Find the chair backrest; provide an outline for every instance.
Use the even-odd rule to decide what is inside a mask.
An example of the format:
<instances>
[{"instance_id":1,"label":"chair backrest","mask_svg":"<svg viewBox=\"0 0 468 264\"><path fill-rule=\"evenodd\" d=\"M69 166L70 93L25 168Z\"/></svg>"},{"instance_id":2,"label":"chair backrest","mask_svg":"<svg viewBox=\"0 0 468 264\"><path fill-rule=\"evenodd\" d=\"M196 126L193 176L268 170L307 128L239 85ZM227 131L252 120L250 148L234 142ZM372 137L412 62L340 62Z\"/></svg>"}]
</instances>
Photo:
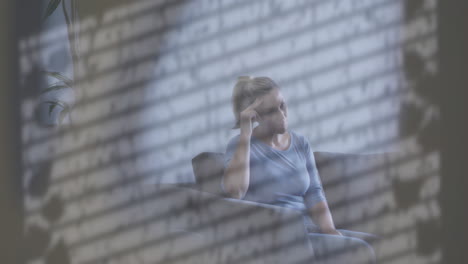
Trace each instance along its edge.
<instances>
[{"instance_id":1,"label":"chair backrest","mask_svg":"<svg viewBox=\"0 0 468 264\"><path fill-rule=\"evenodd\" d=\"M387 211L393 202L393 196L392 181L394 177L395 170L401 161L402 153L396 152L364 154L348 154L332 152L314 152L315 158L329 207L332 212L335 224L339 228L351 228L364 232L376 234L380 234L381 230L379 228L382 224L379 219L385 219L377 216L383 212Z\"/></svg>"},{"instance_id":2,"label":"chair backrest","mask_svg":"<svg viewBox=\"0 0 468 264\"><path fill-rule=\"evenodd\" d=\"M335 216L334 218L337 226L346 226L350 223L356 222L365 215L370 214L376 210L380 210L386 206L382 197L386 193L376 191L386 186L391 186L390 169L401 154L398 153L351 154L345 153L316 151L314 155L319 173L330 208ZM196 181L196 188L202 191L218 195L225 196L221 186L222 177L224 170L223 153L213 152L203 152L192 159L192 163ZM361 231L370 231L363 227Z\"/></svg>"},{"instance_id":3,"label":"chair backrest","mask_svg":"<svg viewBox=\"0 0 468 264\"><path fill-rule=\"evenodd\" d=\"M202 191L222 196L225 196L224 192L221 186L222 177L224 170L224 153L212 152L203 152L195 156L192 160L192 165L195 177L196 183L196 188Z\"/></svg>"},{"instance_id":4,"label":"chair backrest","mask_svg":"<svg viewBox=\"0 0 468 264\"><path fill-rule=\"evenodd\" d=\"M224 153L214 152L203 152L192 158L192 165L196 182L196 187L200 190L218 195L224 195L221 185L222 176L224 171ZM350 158L366 157L359 154L349 154L330 152L314 152L314 156L316 160L318 170L321 177L325 176L321 174L326 174L326 179L321 179L326 181L334 179L346 177L347 170L343 169L346 167L347 161Z\"/></svg>"},{"instance_id":5,"label":"chair backrest","mask_svg":"<svg viewBox=\"0 0 468 264\"><path fill-rule=\"evenodd\" d=\"M203 152L192 158L192 165L196 182L196 187L200 190L218 195L224 195L221 185L222 176L224 171L224 153L214 152ZM319 173L325 182L339 178L346 178L348 173L345 167L350 167L353 163L356 166L362 166L362 162L356 162L360 159L368 159L369 155L355 154L350 154L331 152L314 152L314 156L316 160L317 166ZM352 162L348 162L351 158Z\"/></svg>"}]
</instances>

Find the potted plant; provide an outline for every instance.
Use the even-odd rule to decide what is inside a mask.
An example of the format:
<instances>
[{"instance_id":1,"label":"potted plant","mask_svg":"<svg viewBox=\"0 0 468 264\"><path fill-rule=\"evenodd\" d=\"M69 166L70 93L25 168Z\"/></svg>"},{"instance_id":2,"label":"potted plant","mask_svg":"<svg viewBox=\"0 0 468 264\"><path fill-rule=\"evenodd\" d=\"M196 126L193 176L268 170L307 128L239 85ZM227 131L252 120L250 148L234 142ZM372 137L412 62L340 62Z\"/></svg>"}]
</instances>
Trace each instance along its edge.
<instances>
[{"instance_id":1,"label":"potted plant","mask_svg":"<svg viewBox=\"0 0 468 264\"><path fill-rule=\"evenodd\" d=\"M37 110L38 120L43 126L56 126L61 124L70 122L70 112L75 100L75 95L73 89L73 81L59 72L53 72L43 71L44 82L46 87L42 89L40 93Z\"/></svg>"},{"instance_id":2,"label":"potted plant","mask_svg":"<svg viewBox=\"0 0 468 264\"><path fill-rule=\"evenodd\" d=\"M60 125L64 123L71 123L71 110L75 100L75 95L73 89L74 85L73 80L68 77L64 74L60 72L42 70L40 78L40 93L36 110L37 118L41 125L51 127ZM50 17L61 3L68 31L74 22L74 15L70 21L65 5L65 0L50 0L47 6L43 17L43 21ZM73 37L70 33L68 36L72 54L75 54L73 47ZM74 0L70 0L72 13L75 12ZM75 64L77 57L72 55L73 64Z\"/></svg>"}]
</instances>

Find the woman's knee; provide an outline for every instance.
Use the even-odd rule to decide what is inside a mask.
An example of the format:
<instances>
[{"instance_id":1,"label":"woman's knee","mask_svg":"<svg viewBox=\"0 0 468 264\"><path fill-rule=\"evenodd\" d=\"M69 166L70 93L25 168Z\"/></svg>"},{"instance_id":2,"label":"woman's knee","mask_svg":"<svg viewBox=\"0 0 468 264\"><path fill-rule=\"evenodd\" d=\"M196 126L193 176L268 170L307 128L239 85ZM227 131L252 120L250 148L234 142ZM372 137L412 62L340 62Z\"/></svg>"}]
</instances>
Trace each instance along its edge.
<instances>
[{"instance_id":1,"label":"woman's knee","mask_svg":"<svg viewBox=\"0 0 468 264\"><path fill-rule=\"evenodd\" d=\"M358 238L351 238L352 242L350 246L348 248L356 258L358 261L352 263L376 263L376 255L374 249L370 244L363 240Z\"/></svg>"}]
</instances>

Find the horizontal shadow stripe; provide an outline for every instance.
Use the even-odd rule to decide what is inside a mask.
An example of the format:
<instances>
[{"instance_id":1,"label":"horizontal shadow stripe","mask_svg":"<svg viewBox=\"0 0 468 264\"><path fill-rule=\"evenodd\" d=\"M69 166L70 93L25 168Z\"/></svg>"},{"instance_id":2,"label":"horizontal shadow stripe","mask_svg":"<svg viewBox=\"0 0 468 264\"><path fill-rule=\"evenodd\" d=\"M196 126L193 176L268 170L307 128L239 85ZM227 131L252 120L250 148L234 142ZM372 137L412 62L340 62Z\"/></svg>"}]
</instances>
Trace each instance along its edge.
<instances>
[{"instance_id":1,"label":"horizontal shadow stripe","mask_svg":"<svg viewBox=\"0 0 468 264\"><path fill-rule=\"evenodd\" d=\"M123 232L137 228L142 225L153 223L159 221L164 221L167 217L171 217L182 213L188 210L192 210L186 205L176 208L175 208L168 213L155 215L147 219L144 219L138 222L133 223L125 227L118 230L99 234L93 237L81 241L75 246L84 245L94 240L105 238ZM330 204L330 207L334 209L344 206L351 202L356 201L364 200L373 196L378 196L379 192L385 192L391 189L392 185L387 187L383 187L379 189L368 194L363 195L356 197L351 201L345 202L341 202ZM160 198L162 195L166 196L172 194L171 192L165 192L161 194L157 193L152 194L148 197L143 197L142 199L135 201L131 201L132 203L137 204ZM409 158L404 157L397 161L394 162L397 164L405 164L412 161L410 160L418 158L417 156ZM62 224L55 227L54 230L66 228L68 226L73 225L75 221L66 224ZM211 204L211 202L216 202L217 198L221 198L215 195L214 199L208 202L204 203L205 207ZM90 218L83 219L79 219L80 223L83 223L90 220ZM106 211L98 213L100 215L106 215ZM362 177L362 174L354 176L357 177Z\"/></svg>"},{"instance_id":2,"label":"horizontal shadow stripe","mask_svg":"<svg viewBox=\"0 0 468 264\"><path fill-rule=\"evenodd\" d=\"M178 167L176 166L182 165L184 161L178 161L173 164L168 165L162 168L150 171L146 173L122 180L117 181L111 184L96 188L96 187L88 191L82 193L77 196L64 199L65 203L74 201L78 201L84 198L89 198L89 196L101 193L123 185L138 183L139 181L143 180L152 175L156 174L160 171L164 171L168 169ZM397 118L393 115L390 116L382 119L383 120L375 121L359 126L353 127L348 130L344 130L343 133L350 133L354 131L358 131L364 129L366 129L370 126L374 126L380 123L386 124L390 120L396 119ZM124 158L120 161L115 161L109 164L109 166L116 164L125 160L135 158L134 156L129 156L128 158ZM65 181L52 181L52 186L57 187L58 184L63 184ZM334 136L328 136L325 138L321 139L322 143L325 140L332 140ZM327 117L325 116L313 118L314 122ZM76 177L90 173L91 171L76 174L75 178ZM380 98L384 99L388 99L389 95L385 95ZM28 214L35 212L37 210L29 210ZM359 102L359 105L366 105L366 103ZM341 111L346 113L346 108ZM68 180L74 179L70 177ZM328 112L327 115L331 115ZM308 122L302 122L303 124ZM291 125L294 126L295 124ZM157 149L158 147L154 148Z\"/></svg>"},{"instance_id":3,"label":"horizontal shadow stripe","mask_svg":"<svg viewBox=\"0 0 468 264\"><path fill-rule=\"evenodd\" d=\"M83 107L89 104L104 100L113 94L117 95L123 92L133 91L137 89L143 88L146 82L158 80L161 77L165 78L172 75L179 74L184 71L189 71L195 67L200 67L200 62L197 65L183 68L172 72L173 73L165 73L161 76L155 76L147 80L142 80L125 86L108 93L90 98L86 98L86 101L82 102L76 102L74 107ZM343 42L351 41L361 37L402 25L402 21L398 20L383 25L377 28L357 33L350 36L346 36L338 40L323 44L314 48L314 51L308 54L323 52L323 50L342 45ZM173 97L182 96L199 91L198 86L211 87L216 85L221 82L225 81L225 76L208 83L198 84L196 88L184 91L174 96L170 96L158 99L148 103L150 105L174 99ZM258 48L258 45L255 43L250 46L224 53L220 56L216 56L208 60L203 61L202 63L207 64L223 60L225 60L227 56L235 56L241 53ZM283 62L304 56L302 51L294 55L290 54L288 56L264 63L251 68L249 71L252 71ZM269 43L274 43L295 35L313 30L311 27L306 27L299 30L289 31L285 34L266 40ZM89 121L84 124L80 124L79 127L86 127L94 124L98 124L107 118L100 118L100 119ZM138 61L130 63L126 67L147 61L149 60L145 57L143 61L138 60ZM35 139L35 140L27 143L28 147L41 139ZM136 110L128 109L123 113L129 113ZM24 122L31 122L34 120L28 120ZM324 71L320 69L317 73ZM123 67L126 65L122 65L118 67ZM141 107L137 107L139 110ZM327 22L332 22L332 20Z\"/></svg>"}]
</instances>

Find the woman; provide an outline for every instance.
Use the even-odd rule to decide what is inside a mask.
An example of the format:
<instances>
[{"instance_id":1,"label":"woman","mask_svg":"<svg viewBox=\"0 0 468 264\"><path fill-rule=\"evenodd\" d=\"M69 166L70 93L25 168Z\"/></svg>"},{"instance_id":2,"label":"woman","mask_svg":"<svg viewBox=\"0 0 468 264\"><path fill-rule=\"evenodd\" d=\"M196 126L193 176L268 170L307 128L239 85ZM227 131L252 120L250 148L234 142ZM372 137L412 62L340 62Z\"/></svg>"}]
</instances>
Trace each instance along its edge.
<instances>
[{"instance_id":1,"label":"woman","mask_svg":"<svg viewBox=\"0 0 468 264\"><path fill-rule=\"evenodd\" d=\"M222 186L227 195L234 198L288 207L299 210L304 214L304 222L309 233L309 237L316 257L325 261L327 256L333 256L331 263L337 263L337 257L343 257L343 263L376 263L375 256L373 249L368 243L377 237L370 234L336 229L322 187L312 150L308 141L305 137L293 131L288 128L288 113L286 103L278 85L271 79L267 77L259 77L253 78L244 76L239 78L234 88L232 97L233 109L236 120L235 128L240 128L240 133L231 139L227 147L225 157L225 171L223 177ZM253 127L253 122L258 122L258 126ZM353 256L354 262L349 258L349 254Z\"/></svg>"}]
</instances>

